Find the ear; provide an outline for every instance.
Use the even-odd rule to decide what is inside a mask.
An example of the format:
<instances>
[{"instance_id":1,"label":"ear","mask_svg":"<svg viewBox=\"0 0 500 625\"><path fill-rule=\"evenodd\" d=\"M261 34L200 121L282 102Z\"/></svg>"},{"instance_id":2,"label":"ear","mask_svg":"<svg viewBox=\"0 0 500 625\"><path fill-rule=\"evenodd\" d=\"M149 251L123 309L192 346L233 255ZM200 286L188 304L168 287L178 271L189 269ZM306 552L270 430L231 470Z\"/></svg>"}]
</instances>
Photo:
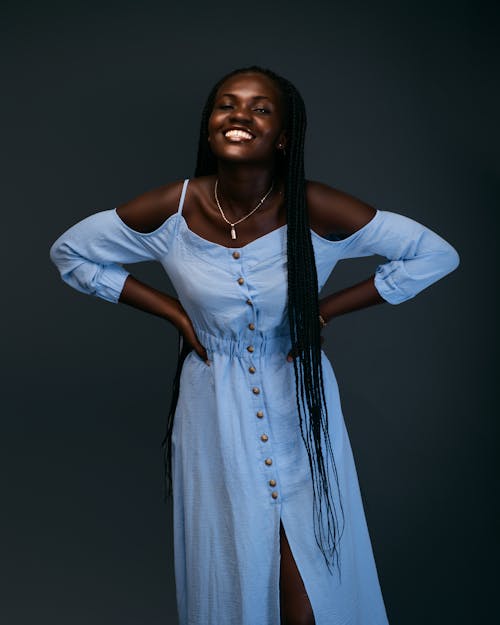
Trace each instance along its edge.
<instances>
[{"instance_id":1,"label":"ear","mask_svg":"<svg viewBox=\"0 0 500 625\"><path fill-rule=\"evenodd\" d=\"M279 150L283 150L286 148L287 142L287 138L286 133L283 129L280 134L276 142L276 149Z\"/></svg>"}]
</instances>

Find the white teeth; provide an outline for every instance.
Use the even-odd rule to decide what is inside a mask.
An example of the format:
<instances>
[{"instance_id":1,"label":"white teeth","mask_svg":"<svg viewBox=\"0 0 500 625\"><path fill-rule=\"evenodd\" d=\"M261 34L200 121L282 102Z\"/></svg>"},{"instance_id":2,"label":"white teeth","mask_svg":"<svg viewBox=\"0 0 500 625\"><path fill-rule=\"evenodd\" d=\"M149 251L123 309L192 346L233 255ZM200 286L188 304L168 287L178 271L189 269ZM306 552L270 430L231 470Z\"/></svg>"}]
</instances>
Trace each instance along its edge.
<instances>
[{"instance_id":1,"label":"white teeth","mask_svg":"<svg viewBox=\"0 0 500 625\"><path fill-rule=\"evenodd\" d=\"M251 134L247 132L242 130L232 129L233 130L228 130L225 134L226 138L242 140L249 140L253 138Z\"/></svg>"}]
</instances>

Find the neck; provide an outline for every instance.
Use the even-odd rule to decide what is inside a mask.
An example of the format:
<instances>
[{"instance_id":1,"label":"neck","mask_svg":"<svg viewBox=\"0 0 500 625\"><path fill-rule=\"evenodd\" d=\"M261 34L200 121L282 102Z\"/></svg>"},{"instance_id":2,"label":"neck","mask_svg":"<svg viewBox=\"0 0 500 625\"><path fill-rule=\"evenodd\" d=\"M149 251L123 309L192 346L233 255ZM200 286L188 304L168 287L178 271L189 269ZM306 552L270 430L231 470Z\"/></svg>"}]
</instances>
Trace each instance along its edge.
<instances>
[{"instance_id":1,"label":"neck","mask_svg":"<svg viewBox=\"0 0 500 625\"><path fill-rule=\"evenodd\" d=\"M241 217L253 209L262 198L269 190L274 182L273 193L278 185L278 181L274 179L275 169L271 167L262 167L236 166L232 164L219 163L216 176L218 179L218 194L219 198L223 204L231 209L231 212L235 219Z\"/></svg>"}]
</instances>

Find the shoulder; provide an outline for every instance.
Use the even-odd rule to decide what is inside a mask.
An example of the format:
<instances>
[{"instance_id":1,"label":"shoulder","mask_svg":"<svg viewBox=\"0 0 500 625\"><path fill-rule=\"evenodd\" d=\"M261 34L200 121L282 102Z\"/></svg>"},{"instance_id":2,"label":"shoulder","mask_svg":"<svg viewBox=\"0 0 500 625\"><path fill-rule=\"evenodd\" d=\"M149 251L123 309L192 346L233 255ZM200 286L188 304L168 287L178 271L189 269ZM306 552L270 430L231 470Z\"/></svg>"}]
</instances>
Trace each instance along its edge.
<instances>
[{"instance_id":1,"label":"shoulder","mask_svg":"<svg viewBox=\"0 0 500 625\"><path fill-rule=\"evenodd\" d=\"M306 185L306 198L309 214L310 225L317 233L323 236L334 233L352 234L368 223L376 215L376 209L365 202L339 189L331 187L320 182L307 180Z\"/></svg>"},{"instance_id":2,"label":"shoulder","mask_svg":"<svg viewBox=\"0 0 500 625\"><path fill-rule=\"evenodd\" d=\"M177 212L184 180L178 180L147 191L142 194L123 204L117 206L116 211L118 215L127 226L134 230L144 233L152 232L162 225L170 216Z\"/></svg>"},{"instance_id":3,"label":"shoulder","mask_svg":"<svg viewBox=\"0 0 500 625\"><path fill-rule=\"evenodd\" d=\"M153 189L149 190L116 208L116 212L123 222L130 228L141 233L147 233L152 232L161 226L167 219L178 211L184 180L178 180ZM189 201L190 205L200 205L204 203L213 191L214 176L203 176L189 179L185 198L185 202Z\"/></svg>"}]
</instances>

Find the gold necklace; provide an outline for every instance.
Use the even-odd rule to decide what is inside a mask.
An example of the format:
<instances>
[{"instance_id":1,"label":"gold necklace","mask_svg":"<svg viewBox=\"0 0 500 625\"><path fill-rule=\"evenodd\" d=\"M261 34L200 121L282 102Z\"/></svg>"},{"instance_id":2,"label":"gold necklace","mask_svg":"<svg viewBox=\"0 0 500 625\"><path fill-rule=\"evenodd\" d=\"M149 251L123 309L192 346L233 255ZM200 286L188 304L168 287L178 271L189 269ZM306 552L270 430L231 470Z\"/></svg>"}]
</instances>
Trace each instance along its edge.
<instances>
[{"instance_id":1,"label":"gold necklace","mask_svg":"<svg viewBox=\"0 0 500 625\"><path fill-rule=\"evenodd\" d=\"M249 213L237 221L232 224L225 216L219 201L217 190L218 186L218 177L215 182L214 192L216 203L218 207L222 217L227 224L230 225L231 229L230 233L233 240L237 238L235 227L237 225L250 216L260 207L267 198L273 189L274 181L268 191L259 202L255 208Z\"/></svg>"}]
</instances>

